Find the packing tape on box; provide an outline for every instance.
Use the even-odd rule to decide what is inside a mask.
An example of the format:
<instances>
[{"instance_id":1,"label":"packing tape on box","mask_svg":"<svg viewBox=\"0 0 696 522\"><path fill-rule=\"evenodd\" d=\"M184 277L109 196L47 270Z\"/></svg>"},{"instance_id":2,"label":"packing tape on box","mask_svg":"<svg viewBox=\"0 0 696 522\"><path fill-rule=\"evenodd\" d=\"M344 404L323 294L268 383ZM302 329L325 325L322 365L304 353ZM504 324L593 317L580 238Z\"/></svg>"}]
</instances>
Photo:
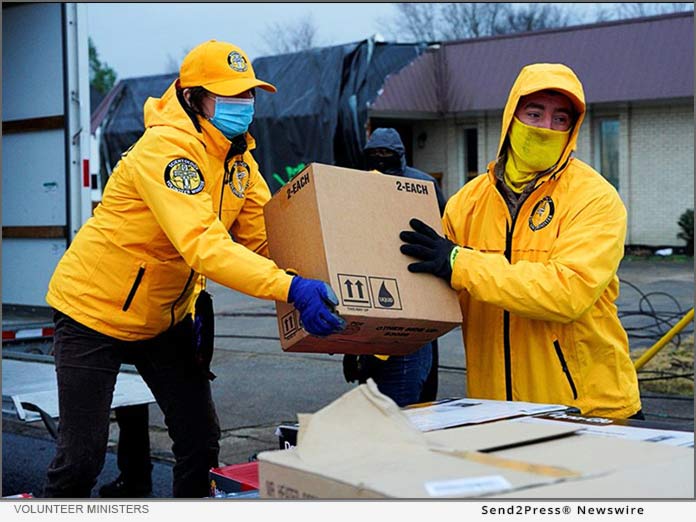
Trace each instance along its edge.
<instances>
[{"instance_id":1,"label":"packing tape on box","mask_svg":"<svg viewBox=\"0 0 696 522\"><path fill-rule=\"evenodd\" d=\"M445 454L457 456L475 462L486 465L498 467L520 472L532 473L544 476L559 478L571 478L583 476L582 474L568 469L554 466L536 464L504 458L479 452L451 450L443 448L431 448L431 450Z\"/></svg>"}]
</instances>

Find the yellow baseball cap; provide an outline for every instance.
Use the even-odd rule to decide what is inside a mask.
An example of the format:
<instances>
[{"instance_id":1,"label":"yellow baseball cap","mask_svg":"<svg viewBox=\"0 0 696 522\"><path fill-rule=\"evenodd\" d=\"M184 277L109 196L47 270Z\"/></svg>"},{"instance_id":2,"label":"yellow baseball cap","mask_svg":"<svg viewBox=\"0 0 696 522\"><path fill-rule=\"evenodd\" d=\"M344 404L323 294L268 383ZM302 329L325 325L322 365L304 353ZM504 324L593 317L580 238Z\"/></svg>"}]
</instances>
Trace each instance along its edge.
<instances>
[{"instance_id":1,"label":"yellow baseball cap","mask_svg":"<svg viewBox=\"0 0 696 522\"><path fill-rule=\"evenodd\" d=\"M179 83L181 88L201 86L213 93L223 96L233 96L255 87L259 87L270 92L276 92L276 88L272 85L256 78L252 65L245 52L237 46L224 42L210 40L197 46L186 55L180 67Z\"/></svg>"}]
</instances>

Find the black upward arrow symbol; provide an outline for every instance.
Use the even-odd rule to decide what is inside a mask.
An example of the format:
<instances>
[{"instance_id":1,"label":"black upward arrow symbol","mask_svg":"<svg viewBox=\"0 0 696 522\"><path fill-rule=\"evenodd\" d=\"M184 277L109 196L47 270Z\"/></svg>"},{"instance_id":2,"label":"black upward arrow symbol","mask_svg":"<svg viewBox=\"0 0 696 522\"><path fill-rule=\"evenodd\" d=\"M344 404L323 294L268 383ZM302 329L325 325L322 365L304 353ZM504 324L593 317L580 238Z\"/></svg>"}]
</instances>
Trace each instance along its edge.
<instances>
[{"instance_id":1,"label":"black upward arrow symbol","mask_svg":"<svg viewBox=\"0 0 696 522\"><path fill-rule=\"evenodd\" d=\"M352 288L353 284L349 281L351 280L346 280L345 284L347 288L348 297L351 298L353 297Z\"/></svg>"},{"instance_id":2,"label":"black upward arrow symbol","mask_svg":"<svg viewBox=\"0 0 696 522\"><path fill-rule=\"evenodd\" d=\"M358 290L359 296L360 299L364 299L363 288L363 284L359 281L358 281L355 283Z\"/></svg>"}]
</instances>

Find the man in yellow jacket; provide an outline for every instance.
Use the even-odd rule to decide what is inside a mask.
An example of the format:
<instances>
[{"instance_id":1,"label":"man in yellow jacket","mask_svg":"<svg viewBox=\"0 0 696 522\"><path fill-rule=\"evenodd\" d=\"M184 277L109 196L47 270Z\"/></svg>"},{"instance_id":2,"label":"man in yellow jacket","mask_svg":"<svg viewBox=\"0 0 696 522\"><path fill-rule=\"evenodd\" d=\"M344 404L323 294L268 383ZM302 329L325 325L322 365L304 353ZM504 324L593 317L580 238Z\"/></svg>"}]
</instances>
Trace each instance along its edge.
<instances>
[{"instance_id":1,"label":"man in yellow jacket","mask_svg":"<svg viewBox=\"0 0 696 522\"><path fill-rule=\"evenodd\" d=\"M403 253L421 260L408 266L412 272L429 272L446 279L458 293L464 321L462 326L467 366L468 397L562 404L578 408L582 414L620 418L642 417L636 371L629 357L628 339L617 315L616 300L619 292L618 267L622 258L627 222L626 210L616 190L593 168L572 156L586 109L582 85L572 70L563 64L539 64L524 66L513 85L505 108L497 159L489 164L487 173L472 180L449 200L443 219L445 239L418 220L411 220L412 231L401 232Z\"/></svg>"},{"instance_id":2,"label":"man in yellow jacket","mask_svg":"<svg viewBox=\"0 0 696 522\"><path fill-rule=\"evenodd\" d=\"M254 88L276 91L274 86L256 78L246 54L234 45L212 40L195 47L183 60L179 77L159 99L149 98L144 107L145 133L122 157L108 182L100 206L82 228L56 268L48 287L47 302L56 310L54 347L59 393L60 427L56 456L48 468L45 497L89 497L104 460L108 436L110 406L120 363L133 362L162 409L176 460L173 472L173 496L199 498L208 496L208 469L218 465L220 428L212 399L207 368L197 366L192 316L197 282L203 277L254 297L294 303L303 326L311 334L325 336L344 328L343 320L332 311L338 300L328 284L287 273L269 259L262 209L271 196L251 153L256 144L247 131L254 113Z\"/></svg>"}]
</instances>

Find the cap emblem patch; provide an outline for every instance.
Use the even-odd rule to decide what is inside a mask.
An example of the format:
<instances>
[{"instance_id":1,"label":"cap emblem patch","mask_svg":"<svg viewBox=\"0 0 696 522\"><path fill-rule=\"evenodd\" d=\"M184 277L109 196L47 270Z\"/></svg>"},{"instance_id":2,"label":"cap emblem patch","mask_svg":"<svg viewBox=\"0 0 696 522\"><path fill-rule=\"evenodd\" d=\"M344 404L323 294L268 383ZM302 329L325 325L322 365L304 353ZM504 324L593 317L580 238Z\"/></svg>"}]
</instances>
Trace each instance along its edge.
<instances>
[{"instance_id":1,"label":"cap emblem patch","mask_svg":"<svg viewBox=\"0 0 696 522\"><path fill-rule=\"evenodd\" d=\"M237 51L232 51L228 56L227 60L229 65L231 69L237 72L245 72L248 68L248 64L246 58Z\"/></svg>"}]
</instances>

